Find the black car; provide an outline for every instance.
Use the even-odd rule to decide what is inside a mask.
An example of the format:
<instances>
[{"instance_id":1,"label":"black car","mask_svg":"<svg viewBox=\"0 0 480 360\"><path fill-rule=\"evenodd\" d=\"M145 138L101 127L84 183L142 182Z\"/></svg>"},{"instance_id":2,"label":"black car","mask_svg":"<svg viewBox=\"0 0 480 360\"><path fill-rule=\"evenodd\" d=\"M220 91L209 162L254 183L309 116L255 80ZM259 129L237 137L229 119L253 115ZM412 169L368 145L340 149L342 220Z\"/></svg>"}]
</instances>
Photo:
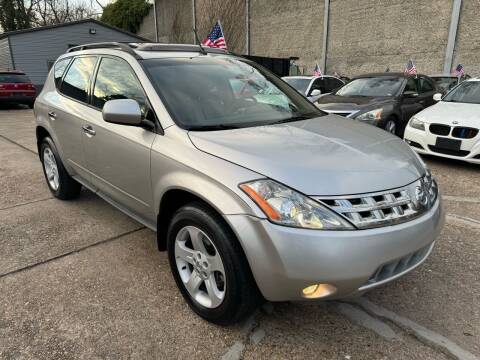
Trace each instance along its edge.
<instances>
[{"instance_id":1,"label":"black car","mask_svg":"<svg viewBox=\"0 0 480 360\"><path fill-rule=\"evenodd\" d=\"M407 123L412 116L423 109L434 104L433 95L440 92L432 79L424 75L409 76L402 73L374 73L355 77L350 82L331 94L320 98L315 104L323 111L344 116L371 124L382 128L392 133L402 136Z\"/></svg>"}]
</instances>

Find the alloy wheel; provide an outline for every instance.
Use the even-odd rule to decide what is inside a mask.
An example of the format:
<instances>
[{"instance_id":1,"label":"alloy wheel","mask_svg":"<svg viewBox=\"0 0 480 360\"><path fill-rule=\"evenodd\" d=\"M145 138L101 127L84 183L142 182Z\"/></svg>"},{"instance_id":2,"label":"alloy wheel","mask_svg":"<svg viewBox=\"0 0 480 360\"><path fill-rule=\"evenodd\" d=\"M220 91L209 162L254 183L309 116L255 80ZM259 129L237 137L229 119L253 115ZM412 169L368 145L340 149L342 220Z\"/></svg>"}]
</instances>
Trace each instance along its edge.
<instances>
[{"instance_id":1,"label":"alloy wheel","mask_svg":"<svg viewBox=\"0 0 480 360\"><path fill-rule=\"evenodd\" d=\"M57 191L59 187L59 175L57 163L53 152L49 147L45 147L43 154L43 161L44 167L48 182L50 186L53 191Z\"/></svg>"},{"instance_id":2,"label":"alloy wheel","mask_svg":"<svg viewBox=\"0 0 480 360\"><path fill-rule=\"evenodd\" d=\"M177 268L183 284L194 301L207 308L215 308L221 305L225 297L226 283L226 279L224 265L219 253L212 241L203 231L194 226L184 226L177 234L175 241L174 253Z\"/></svg>"},{"instance_id":3,"label":"alloy wheel","mask_svg":"<svg viewBox=\"0 0 480 360\"><path fill-rule=\"evenodd\" d=\"M396 134L396 125L395 121L391 120L389 120L386 125L385 130L390 133L392 134Z\"/></svg>"}]
</instances>

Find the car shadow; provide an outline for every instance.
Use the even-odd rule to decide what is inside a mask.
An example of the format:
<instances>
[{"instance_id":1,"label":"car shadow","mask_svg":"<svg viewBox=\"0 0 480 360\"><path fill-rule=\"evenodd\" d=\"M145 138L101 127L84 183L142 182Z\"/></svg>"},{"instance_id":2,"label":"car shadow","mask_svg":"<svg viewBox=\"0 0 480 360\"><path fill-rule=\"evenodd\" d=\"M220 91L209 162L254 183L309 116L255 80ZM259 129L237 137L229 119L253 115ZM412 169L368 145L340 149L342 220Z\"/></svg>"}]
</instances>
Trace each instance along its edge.
<instances>
[{"instance_id":1,"label":"car shadow","mask_svg":"<svg viewBox=\"0 0 480 360\"><path fill-rule=\"evenodd\" d=\"M424 160L428 162L429 165L444 166L448 166L452 170L466 170L470 171L471 170L478 171L480 168L480 166L476 164L466 162L461 160L453 159L422 154L421 156Z\"/></svg>"},{"instance_id":2,"label":"car shadow","mask_svg":"<svg viewBox=\"0 0 480 360\"><path fill-rule=\"evenodd\" d=\"M6 104L0 104L0 110L22 110L29 109L29 108L27 105L17 104L4 103Z\"/></svg>"}]
</instances>

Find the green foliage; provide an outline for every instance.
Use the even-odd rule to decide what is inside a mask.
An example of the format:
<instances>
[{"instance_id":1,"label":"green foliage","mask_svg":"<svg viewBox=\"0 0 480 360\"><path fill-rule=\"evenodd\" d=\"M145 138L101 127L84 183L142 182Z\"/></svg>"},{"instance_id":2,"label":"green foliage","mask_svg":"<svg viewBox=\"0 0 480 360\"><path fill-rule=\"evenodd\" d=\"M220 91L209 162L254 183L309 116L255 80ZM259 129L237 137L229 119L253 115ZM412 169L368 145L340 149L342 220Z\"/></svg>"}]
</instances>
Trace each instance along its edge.
<instances>
[{"instance_id":1,"label":"green foliage","mask_svg":"<svg viewBox=\"0 0 480 360\"><path fill-rule=\"evenodd\" d=\"M32 5L31 1L23 0L0 0L0 26L5 32L10 31L29 28L31 27L32 13Z\"/></svg>"},{"instance_id":2,"label":"green foliage","mask_svg":"<svg viewBox=\"0 0 480 360\"><path fill-rule=\"evenodd\" d=\"M151 5L145 0L117 0L109 4L104 8L101 20L102 21L108 24L125 30L134 33L138 30L143 19L149 12Z\"/></svg>"}]
</instances>

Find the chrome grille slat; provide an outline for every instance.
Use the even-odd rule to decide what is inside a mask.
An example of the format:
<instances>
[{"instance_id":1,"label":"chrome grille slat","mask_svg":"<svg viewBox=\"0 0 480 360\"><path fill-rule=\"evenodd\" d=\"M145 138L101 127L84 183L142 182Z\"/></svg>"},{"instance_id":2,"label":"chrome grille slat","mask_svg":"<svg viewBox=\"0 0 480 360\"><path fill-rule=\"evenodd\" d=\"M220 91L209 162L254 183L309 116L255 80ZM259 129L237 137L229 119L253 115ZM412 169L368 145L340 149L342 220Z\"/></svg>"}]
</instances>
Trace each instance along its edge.
<instances>
[{"instance_id":1,"label":"chrome grille slat","mask_svg":"<svg viewBox=\"0 0 480 360\"><path fill-rule=\"evenodd\" d=\"M357 228L362 229L372 228L397 224L410 220L422 214L426 211L427 207L419 202L418 196L426 192L428 197L434 201L436 200L436 185L429 174L411 184L404 187L387 191L370 194L360 195L351 195L339 197L313 197L317 200L322 202L336 212L342 215L352 222ZM420 190L420 194L416 193Z\"/></svg>"}]
</instances>

